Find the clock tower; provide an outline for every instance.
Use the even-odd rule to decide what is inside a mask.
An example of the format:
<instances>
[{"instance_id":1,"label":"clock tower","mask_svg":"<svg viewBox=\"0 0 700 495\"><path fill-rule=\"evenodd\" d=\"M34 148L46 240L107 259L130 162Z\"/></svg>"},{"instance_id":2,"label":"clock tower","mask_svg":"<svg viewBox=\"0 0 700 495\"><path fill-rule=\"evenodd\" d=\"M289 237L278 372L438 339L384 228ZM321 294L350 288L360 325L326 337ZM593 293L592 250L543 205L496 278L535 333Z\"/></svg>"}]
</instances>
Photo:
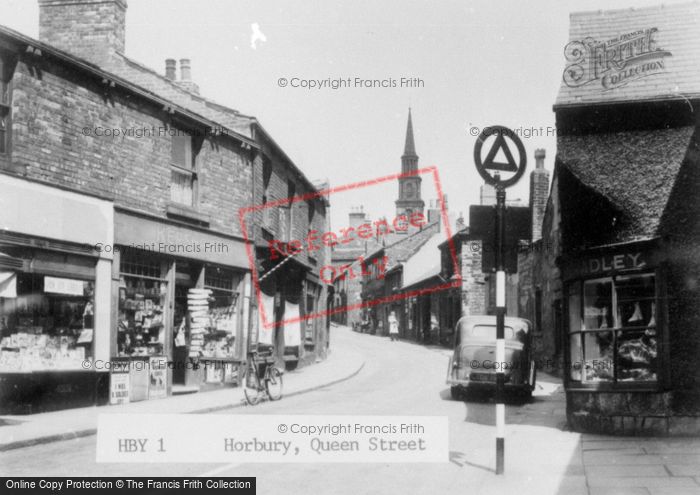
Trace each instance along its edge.
<instances>
[{"instance_id":1,"label":"clock tower","mask_svg":"<svg viewBox=\"0 0 700 495\"><path fill-rule=\"evenodd\" d=\"M424 213L424 202L421 198L421 178L419 174L414 176L403 176L398 180L399 184L399 193L398 200L395 201L396 207L396 215L409 215L416 212ZM401 171L403 175L418 170L418 157L416 153L413 132L411 109L409 108L408 119L404 152L401 158L402 166Z\"/></svg>"}]
</instances>

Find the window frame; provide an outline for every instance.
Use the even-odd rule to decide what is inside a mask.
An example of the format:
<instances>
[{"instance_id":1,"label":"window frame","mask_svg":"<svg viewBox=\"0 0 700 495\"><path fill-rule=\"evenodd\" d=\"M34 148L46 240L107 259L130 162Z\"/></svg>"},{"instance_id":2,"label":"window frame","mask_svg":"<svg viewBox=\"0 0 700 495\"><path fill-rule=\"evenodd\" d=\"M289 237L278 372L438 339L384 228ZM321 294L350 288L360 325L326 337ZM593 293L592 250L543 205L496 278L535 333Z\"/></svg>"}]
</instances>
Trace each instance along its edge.
<instances>
[{"instance_id":1,"label":"window frame","mask_svg":"<svg viewBox=\"0 0 700 495\"><path fill-rule=\"evenodd\" d=\"M6 159L10 156L11 150L12 124L13 78L17 60L12 54L0 51L0 115L5 118L5 129L0 132L0 158ZM2 102L2 85L6 87L7 101Z\"/></svg>"},{"instance_id":2,"label":"window frame","mask_svg":"<svg viewBox=\"0 0 700 495\"><path fill-rule=\"evenodd\" d=\"M665 303L665 280L663 268L646 268L645 270L618 272L591 275L566 281L562 302L564 307L563 312L564 364L565 362L564 379L567 390L606 391L658 391L666 388L670 370L667 356L668 342L668 329ZM653 294L656 347L656 380L638 381L621 381L618 376L618 360L619 334L623 332L640 331L651 327L647 325L638 327L620 326L618 320L617 292L619 288L614 282L619 279L633 277L652 277L654 281ZM612 357L613 377L612 381L584 381L584 365L586 361L584 335L603 332L612 332L611 347L613 351ZM584 284L597 280L610 281L610 293L612 326L608 328L586 329L584 321L585 301ZM571 296L578 296L579 316L579 329L571 331ZM572 340L573 336L578 336L580 353L577 369L572 368ZM576 369L580 375L578 380L572 378L572 374Z\"/></svg>"},{"instance_id":3,"label":"window frame","mask_svg":"<svg viewBox=\"0 0 700 495\"><path fill-rule=\"evenodd\" d=\"M170 202L182 206L197 209L199 202L199 190L198 186L199 180L199 173L195 150L194 136L179 128L174 127L175 132L171 137L171 153L169 159L170 170L171 174L170 181ZM191 190L191 201L189 204L178 200L173 197L173 189L174 183L173 178L173 174L188 177ZM192 167L188 169L181 164L174 161L173 156L174 143L176 139L182 139L189 144L185 148L185 163L189 163Z\"/></svg>"}]
</instances>

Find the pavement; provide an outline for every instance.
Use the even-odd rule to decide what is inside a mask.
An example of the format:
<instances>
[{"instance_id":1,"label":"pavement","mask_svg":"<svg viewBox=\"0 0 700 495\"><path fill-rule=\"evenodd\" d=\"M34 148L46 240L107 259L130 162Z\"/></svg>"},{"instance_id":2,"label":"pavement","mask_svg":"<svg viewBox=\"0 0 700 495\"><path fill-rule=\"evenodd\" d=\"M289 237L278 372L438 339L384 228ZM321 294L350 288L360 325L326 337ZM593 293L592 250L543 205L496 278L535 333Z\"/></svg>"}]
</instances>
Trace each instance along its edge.
<instances>
[{"instance_id":1,"label":"pavement","mask_svg":"<svg viewBox=\"0 0 700 495\"><path fill-rule=\"evenodd\" d=\"M611 436L576 433L569 431L566 422L565 394L558 378L538 371L538 385L533 402L509 413L506 435L505 475L488 477L475 493L491 493L495 490L513 490L519 493L577 495L700 495L700 438Z\"/></svg>"},{"instance_id":2,"label":"pavement","mask_svg":"<svg viewBox=\"0 0 700 495\"><path fill-rule=\"evenodd\" d=\"M219 390L171 396L163 399L149 400L119 405L95 406L28 415L0 415L0 439L0 452L41 444L73 439L96 434L99 414L138 414L155 413L186 414L210 413L240 407L248 407L241 387L227 387ZM325 360L293 371L286 371L283 378L284 382L283 399L333 385L351 378L361 371L364 365L364 358L360 353L350 350L342 353L330 352Z\"/></svg>"}]
</instances>

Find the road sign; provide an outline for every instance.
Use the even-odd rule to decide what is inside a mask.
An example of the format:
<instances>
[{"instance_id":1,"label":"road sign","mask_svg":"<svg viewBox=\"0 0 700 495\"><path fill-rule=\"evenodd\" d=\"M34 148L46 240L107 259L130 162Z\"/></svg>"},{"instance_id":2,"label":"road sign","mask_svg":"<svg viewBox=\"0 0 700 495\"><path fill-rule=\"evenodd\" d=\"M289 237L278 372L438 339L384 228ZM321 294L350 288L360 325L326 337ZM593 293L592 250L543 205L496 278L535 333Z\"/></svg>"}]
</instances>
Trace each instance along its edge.
<instances>
[{"instance_id":1,"label":"road sign","mask_svg":"<svg viewBox=\"0 0 700 495\"><path fill-rule=\"evenodd\" d=\"M506 308L506 256L504 251L506 243L506 198L505 189L518 181L525 171L527 159L522 141L513 131L503 126L493 126L483 129L475 142L474 157L476 168L486 183L495 186L497 198L494 222L494 261L496 272L496 363L505 363L505 341L504 336ZM496 374L496 474L500 475L504 473L505 445L505 415L504 392L505 378L504 367L499 367ZM486 141L493 137L490 150L482 159L482 149ZM507 141L513 142L518 153L517 163ZM498 161L500 155L506 161Z\"/></svg>"},{"instance_id":2,"label":"road sign","mask_svg":"<svg viewBox=\"0 0 700 495\"><path fill-rule=\"evenodd\" d=\"M526 168L527 158L523 144L519 137L511 129L497 125L484 128L476 140L474 151L474 160L478 172L487 183L497 187L506 188L516 183L522 176ZM493 137L490 149L484 159L482 155L482 149L486 141ZM514 156L511 148L508 144L509 140L518 153L517 161ZM500 156L504 157L506 161L500 161Z\"/></svg>"}]
</instances>

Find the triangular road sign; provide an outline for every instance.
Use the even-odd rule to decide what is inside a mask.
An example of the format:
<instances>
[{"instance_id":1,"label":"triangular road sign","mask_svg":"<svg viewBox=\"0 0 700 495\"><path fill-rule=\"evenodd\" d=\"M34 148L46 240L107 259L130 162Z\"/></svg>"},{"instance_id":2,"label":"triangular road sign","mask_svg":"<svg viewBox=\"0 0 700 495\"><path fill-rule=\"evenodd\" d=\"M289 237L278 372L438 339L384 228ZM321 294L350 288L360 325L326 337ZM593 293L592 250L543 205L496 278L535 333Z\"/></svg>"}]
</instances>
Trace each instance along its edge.
<instances>
[{"instance_id":1,"label":"triangular road sign","mask_svg":"<svg viewBox=\"0 0 700 495\"><path fill-rule=\"evenodd\" d=\"M518 167L506 142L504 136L504 134L500 132L496 134L496 139L492 147L483 163L483 168L491 170L496 170L508 172L518 172ZM501 149L508 163L498 162L494 161L495 158L499 151Z\"/></svg>"}]
</instances>

